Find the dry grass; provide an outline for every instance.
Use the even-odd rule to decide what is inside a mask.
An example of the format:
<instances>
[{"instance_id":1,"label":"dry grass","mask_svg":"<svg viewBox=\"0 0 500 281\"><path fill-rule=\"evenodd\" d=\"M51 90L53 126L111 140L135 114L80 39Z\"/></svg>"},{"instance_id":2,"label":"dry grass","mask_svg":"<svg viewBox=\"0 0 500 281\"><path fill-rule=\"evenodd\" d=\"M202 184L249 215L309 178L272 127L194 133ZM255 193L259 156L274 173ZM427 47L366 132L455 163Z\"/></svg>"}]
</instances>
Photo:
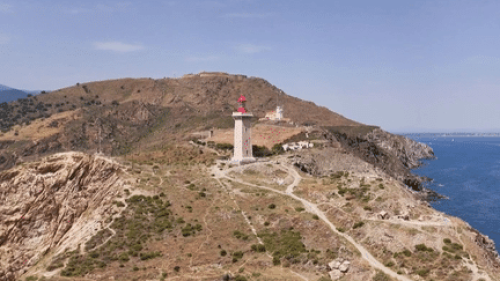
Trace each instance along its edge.
<instances>
[{"instance_id":1,"label":"dry grass","mask_svg":"<svg viewBox=\"0 0 500 281\"><path fill-rule=\"evenodd\" d=\"M291 127L279 126L262 124L258 124L252 127L252 145L264 146L270 149L275 145L280 143L287 139L299 134L304 130L299 127ZM224 130L215 130L214 135L212 138L207 139L207 141L212 141L216 143L227 143L234 144L234 129L226 129Z\"/></svg>"},{"instance_id":2,"label":"dry grass","mask_svg":"<svg viewBox=\"0 0 500 281\"><path fill-rule=\"evenodd\" d=\"M61 132L65 125L70 121L81 118L78 110L76 111L68 111L60 113L54 114L50 117L45 119L37 119L33 121L30 125L22 125L24 126L17 125L13 127L13 129L5 133L0 133L0 141L9 140L13 140L17 141L22 140L35 140L43 139ZM57 121L57 126L51 126L50 124Z\"/></svg>"}]
</instances>

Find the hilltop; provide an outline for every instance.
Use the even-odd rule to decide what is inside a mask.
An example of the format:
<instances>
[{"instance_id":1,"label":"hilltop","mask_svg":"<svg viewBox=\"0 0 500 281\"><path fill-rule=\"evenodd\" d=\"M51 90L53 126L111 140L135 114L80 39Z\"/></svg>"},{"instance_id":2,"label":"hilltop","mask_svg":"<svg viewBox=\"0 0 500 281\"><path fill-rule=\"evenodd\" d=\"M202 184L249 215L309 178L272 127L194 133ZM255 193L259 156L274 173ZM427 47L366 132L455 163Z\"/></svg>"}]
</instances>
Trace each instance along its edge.
<instances>
[{"instance_id":1,"label":"hilltop","mask_svg":"<svg viewBox=\"0 0 500 281\"><path fill-rule=\"evenodd\" d=\"M411 169L418 167L421 159L435 157L432 149L425 145L346 118L323 107L287 95L264 79L223 73L200 73L179 78L149 79L124 79L85 83L1 105L0 114L0 281L27 280L304 280L372 280L379 281L402 280L475 280L500 281L500 261L493 242L461 220L432 209L426 201L420 182L424 180L412 174ZM256 115L252 132L260 162L239 166L226 161L231 154L231 129L234 125L231 114L237 107L236 101L241 93L247 97L249 110ZM276 108L278 96L288 121L258 120ZM281 144L312 143L308 149L282 151Z\"/></svg>"},{"instance_id":2,"label":"hilltop","mask_svg":"<svg viewBox=\"0 0 500 281\"><path fill-rule=\"evenodd\" d=\"M0 84L0 103L13 101L18 99L20 98L24 98L30 95L34 94L34 92L28 92L16 89L11 88L7 86L3 85Z\"/></svg>"}]
</instances>

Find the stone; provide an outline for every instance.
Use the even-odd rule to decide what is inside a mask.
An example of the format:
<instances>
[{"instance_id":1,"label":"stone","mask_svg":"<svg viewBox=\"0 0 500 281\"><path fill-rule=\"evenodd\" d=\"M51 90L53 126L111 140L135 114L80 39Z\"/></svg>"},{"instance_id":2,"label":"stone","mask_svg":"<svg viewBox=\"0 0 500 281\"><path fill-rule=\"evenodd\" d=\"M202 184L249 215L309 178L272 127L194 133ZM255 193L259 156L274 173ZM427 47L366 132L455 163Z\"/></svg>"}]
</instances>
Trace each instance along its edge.
<instances>
[{"instance_id":1,"label":"stone","mask_svg":"<svg viewBox=\"0 0 500 281\"><path fill-rule=\"evenodd\" d=\"M332 281L339 280L342 276L343 274L337 269L330 271L329 274L330 278Z\"/></svg>"},{"instance_id":2,"label":"stone","mask_svg":"<svg viewBox=\"0 0 500 281\"><path fill-rule=\"evenodd\" d=\"M344 261L339 267L340 272L345 273L349 270L350 264L350 262L348 261Z\"/></svg>"},{"instance_id":3,"label":"stone","mask_svg":"<svg viewBox=\"0 0 500 281\"><path fill-rule=\"evenodd\" d=\"M381 211L378 215L379 219L384 219L382 220L386 219L389 219L390 217L390 215L385 211Z\"/></svg>"},{"instance_id":4,"label":"stone","mask_svg":"<svg viewBox=\"0 0 500 281\"><path fill-rule=\"evenodd\" d=\"M338 260L334 260L332 261L327 265L331 268L329 269L338 269L341 264Z\"/></svg>"}]
</instances>

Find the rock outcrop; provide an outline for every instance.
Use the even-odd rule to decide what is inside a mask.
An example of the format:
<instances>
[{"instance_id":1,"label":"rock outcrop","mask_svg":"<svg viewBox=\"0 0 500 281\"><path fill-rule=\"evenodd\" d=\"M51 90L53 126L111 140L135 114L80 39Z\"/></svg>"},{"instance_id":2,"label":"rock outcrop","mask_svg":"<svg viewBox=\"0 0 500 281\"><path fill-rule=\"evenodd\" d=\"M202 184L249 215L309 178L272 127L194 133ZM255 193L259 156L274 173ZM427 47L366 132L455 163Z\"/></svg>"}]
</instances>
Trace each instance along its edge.
<instances>
[{"instance_id":1,"label":"rock outcrop","mask_svg":"<svg viewBox=\"0 0 500 281\"><path fill-rule=\"evenodd\" d=\"M118 164L103 157L71 152L53 155L38 162L18 166L12 169L0 173L0 280L14 280L27 269L37 263L48 253L54 253L69 248L74 248L101 229L105 218L118 211L111 202L124 186L127 177Z\"/></svg>"}]
</instances>

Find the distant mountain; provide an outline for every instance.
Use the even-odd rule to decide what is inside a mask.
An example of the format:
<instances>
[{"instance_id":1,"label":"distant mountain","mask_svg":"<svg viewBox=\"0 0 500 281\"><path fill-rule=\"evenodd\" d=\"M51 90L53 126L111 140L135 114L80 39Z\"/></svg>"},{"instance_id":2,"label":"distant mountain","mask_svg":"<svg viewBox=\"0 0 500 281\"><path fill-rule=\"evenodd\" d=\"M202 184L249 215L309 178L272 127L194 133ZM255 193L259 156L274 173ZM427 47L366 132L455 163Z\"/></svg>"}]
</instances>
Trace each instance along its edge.
<instances>
[{"instance_id":1,"label":"distant mountain","mask_svg":"<svg viewBox=\"0 0 500 281\"><path fill-rule=\"evenodd\" d=\"M9 86L1 85L0 83L0 91L10 90L13 88L7 87Z\"/></svg>"},{"instance_id":2,"label":"distant mountain","mask_svg":"<svg viewBox=\"0 0 500 281\"><path fill-rule=\"evenodd\" d=\"M24 98L28 96L28 94L35 95L39 93L41 91L28 91L20 90L8 87L9 86L1 85L0 83L0 103L13 101L18 99L20 98Z\"/></svg>"}]
</instances>

